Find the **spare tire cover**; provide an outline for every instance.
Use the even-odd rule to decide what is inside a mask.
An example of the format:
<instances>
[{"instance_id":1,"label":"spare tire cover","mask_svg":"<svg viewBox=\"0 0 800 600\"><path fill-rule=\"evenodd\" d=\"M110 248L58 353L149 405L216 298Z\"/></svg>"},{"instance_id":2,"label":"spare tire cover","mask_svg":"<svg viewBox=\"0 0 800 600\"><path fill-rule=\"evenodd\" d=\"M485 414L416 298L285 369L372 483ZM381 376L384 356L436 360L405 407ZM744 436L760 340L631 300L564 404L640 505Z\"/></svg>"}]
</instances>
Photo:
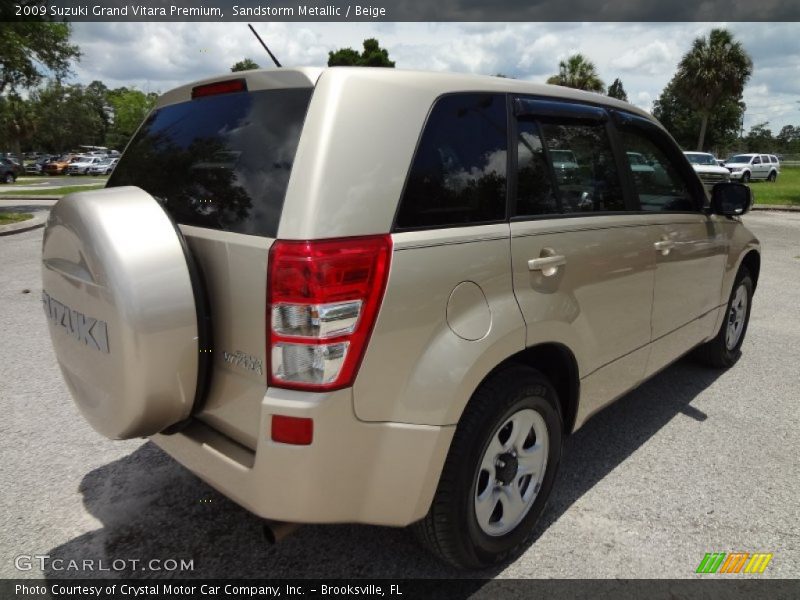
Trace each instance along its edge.
<instances>
[{"instance_id":1,"label":"spare tire cover","mask_svg":"<svg viewBox=\"0 0 800 600\"><path fill-rule=\"evenodd\" d=\"M194 404L201 361L196 296L189 268L186 246L178 229L156 200L138 187L121 187L67 195L52 208L43 237L43 302L58 363L77 406L93 428L109 438L120 439L151 435L190 416Z\"/></svg>"}]
</instances>

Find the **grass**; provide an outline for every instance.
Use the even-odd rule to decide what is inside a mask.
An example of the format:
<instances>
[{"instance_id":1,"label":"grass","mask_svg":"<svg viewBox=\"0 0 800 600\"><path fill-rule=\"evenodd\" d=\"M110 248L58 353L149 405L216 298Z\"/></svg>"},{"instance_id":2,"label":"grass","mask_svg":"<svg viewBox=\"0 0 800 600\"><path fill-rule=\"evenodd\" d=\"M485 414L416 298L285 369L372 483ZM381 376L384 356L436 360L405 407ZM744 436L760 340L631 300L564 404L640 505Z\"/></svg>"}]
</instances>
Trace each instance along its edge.
<instances>
[{"instance_id":1,"label":"grass","mask_svg":"<svg viewBox=\"0 0 800 600\"><path fill-rule=\"evenodd\" d=\"M30 219L34 216L29 213L1 212L0 213L0 226L20 222Z\"/></svg>"},{"instance_id":2,"label":"grass","mask_svg":"<svg viewBox=\"0 0 800 600\"><path fill-rule=\"evenodd\" d=\"M103 188L105 184L97 184L95 185L70 186L32 190L14 190L13 187L9 188L0 188L0 198L9 193L15 196L60 196L76 192L89 191Z\"/></svg>"},{"instance_id":3,"label":"grass","mask_svg":"<svg viewBox=\"0 0 800 600\"><path fill-rule=\"evenodd\" d=\"M800 167L794 166L782 166L780 175L775 183L771 183L763 181L750 182L750 186L754 196L755 204L787 205L800 206Z\"/></svg>"}]
</instances>

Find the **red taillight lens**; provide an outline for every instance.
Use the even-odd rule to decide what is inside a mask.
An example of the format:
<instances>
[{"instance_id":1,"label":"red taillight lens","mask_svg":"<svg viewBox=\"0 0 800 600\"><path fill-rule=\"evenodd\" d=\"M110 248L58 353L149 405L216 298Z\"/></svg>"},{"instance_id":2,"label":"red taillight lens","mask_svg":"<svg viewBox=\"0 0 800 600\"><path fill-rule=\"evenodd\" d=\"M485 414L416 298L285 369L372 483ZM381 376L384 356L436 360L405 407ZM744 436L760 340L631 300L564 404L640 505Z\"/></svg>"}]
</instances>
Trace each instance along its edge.
<instances>
[{"instance_id":1,"label":"red taillight lens","mask_svg":"<svg viewBox=\"0 0 800 600\"><path fill-rule=\"evenodd\" d=\"M268 328L269 386L308 390L332 390L352 386L359 367L385 291L391 256L392 244L390 235L313 241L276 241L270 250L268 285L269 303Z\"/></svg>"},{"instance_id":2,"label":"red taillight lens","mask_svg":"<svg viewBox=\"0 0 800 600\"><path fill-rule=\"evenodd\" d=\"M196 86L192 90L192 99L209 96L236 92L247 91L246 79L234 79Z\"/></svg>"},{"instance_id":3,"label":"red taillight lens","mask_svg":"<svg viewBox=\"0 0 800 600\"><path fill-rule=\"evenodd\" d=\"M310 445L313 440L313 420L309 418L294 417L279 415L273 415L271 422L271 439L277 442L296 445Z\"/></svg>"}]
</instances>

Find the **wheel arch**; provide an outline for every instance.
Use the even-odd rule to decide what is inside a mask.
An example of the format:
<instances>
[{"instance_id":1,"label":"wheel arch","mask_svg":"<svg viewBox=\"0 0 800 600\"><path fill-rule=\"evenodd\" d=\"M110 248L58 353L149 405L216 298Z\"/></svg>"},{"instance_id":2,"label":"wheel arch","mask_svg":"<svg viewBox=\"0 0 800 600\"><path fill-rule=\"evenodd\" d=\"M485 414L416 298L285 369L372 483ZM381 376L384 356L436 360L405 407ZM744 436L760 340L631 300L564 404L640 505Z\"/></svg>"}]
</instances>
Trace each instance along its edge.
<instances>
[{"instance_id":1,"label":"wheel arch","mask_svg":"<svg viewBox=\"0 0 800 600\"><path fill-rule=\"evenodd\" d=\"M737 273L741 270L742 267L746 267L750 273L753 281L753 288L756 289L761 267L761 259L759 251L755 249L750 249L745 253L740 262Z\"/></svg>"},{"instance_id":2,"label":"wheel arch","mask_svg":"<svg viewBox=\"0 0 800 600\"><path fill-rule=\"evenodd\" d=\"M506 358L487 374L478 387L486 381L512 366L519 365L527 366L535 369L542 373L551 383L555 389L559 400L559 408L563 422L565 435L569 435L573 430L577 413L580 393L580 381L578 364L575 355L566 345L556 342L547 342L531 346Z\"/></svg>"}]
</instances>

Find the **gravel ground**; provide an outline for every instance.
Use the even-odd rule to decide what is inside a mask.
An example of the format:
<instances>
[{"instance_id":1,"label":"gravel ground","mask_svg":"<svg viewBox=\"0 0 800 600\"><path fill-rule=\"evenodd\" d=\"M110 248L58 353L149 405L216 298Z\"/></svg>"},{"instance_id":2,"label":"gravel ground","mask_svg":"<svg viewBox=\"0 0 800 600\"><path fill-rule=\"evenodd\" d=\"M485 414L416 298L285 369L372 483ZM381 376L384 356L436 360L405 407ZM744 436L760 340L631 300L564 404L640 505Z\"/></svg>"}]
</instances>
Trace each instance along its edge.
<instances>
[{"instance_id":1,"label":"gravel ground","mask_svg":"<svg viewBox=\"0 0 800 600\"><path fill-rule=\"evenodd\" d=\"M684 359L595 417L567 442L560 477L534 544L514 563L483 576L523 578L690 578L706 552L773 552L774 558L762 577L800 578L800 372L798 365L800 342L800 214L760 213L747 216L746 222L763 242L763 265L742 360L729 372L708 371ZM40 302L40 230L0 238L0 410L5 417L0 421L0 487L0 577L91 577L89 571L60 571L50 566L19 572L14 567L15 556L44 554L68 560L193 559L192 571L164 572L123 569L119 575L199 577L459 577L418 549L408 531L366 526L305 526L273 548L264 544L258 519L209 488L147 441L111 442L94 433L78 414L63 383L51 349Z\"/></svg>"}]
</instances>

